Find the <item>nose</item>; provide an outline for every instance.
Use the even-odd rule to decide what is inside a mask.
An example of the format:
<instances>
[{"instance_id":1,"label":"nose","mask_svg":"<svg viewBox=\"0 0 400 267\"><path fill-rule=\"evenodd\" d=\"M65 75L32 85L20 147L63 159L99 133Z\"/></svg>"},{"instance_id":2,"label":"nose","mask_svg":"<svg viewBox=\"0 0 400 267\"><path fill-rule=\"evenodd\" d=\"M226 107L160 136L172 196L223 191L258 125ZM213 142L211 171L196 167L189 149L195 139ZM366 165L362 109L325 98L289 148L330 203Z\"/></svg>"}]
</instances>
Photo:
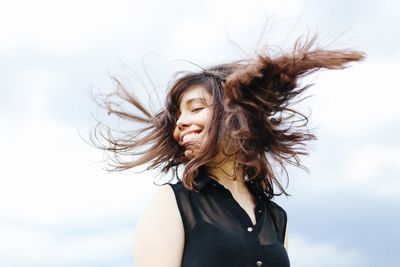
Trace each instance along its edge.
<instances>
[{"instance_id":1,"label":"nose","mask_svg":"<svg viewBox=\"0 0 400 267\"><path fill-rule=\"evenodd\" d=\"M180 130L189 125L189 123L187 119L183 114L183 112L179 117L176 123L177 126Z\"/></svg>"}]
</instances>

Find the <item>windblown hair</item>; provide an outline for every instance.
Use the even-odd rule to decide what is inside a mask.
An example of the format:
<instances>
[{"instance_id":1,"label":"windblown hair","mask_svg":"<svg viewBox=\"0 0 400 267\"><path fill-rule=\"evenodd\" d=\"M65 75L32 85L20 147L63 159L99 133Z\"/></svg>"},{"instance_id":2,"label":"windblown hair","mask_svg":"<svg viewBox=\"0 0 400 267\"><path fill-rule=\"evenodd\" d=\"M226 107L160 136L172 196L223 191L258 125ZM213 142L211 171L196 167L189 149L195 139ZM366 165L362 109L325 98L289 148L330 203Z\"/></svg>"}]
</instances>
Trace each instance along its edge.
<instances>
[{"instance_id":1,"label":"windblown hair","mask_svg":"<svg viewBox=\"0 0 400 267\"><path fill-rule=\"evenodd\" d=\"M161 171L166 173L172 169L174 176L181 180L187 189L192 190L194 181L202 167L211 161L218 154L220 147L225 155L234 157L249 178L257 183L270 197L282 194L288 195L273 167L276 163L287 173L285 165L290 164L307 170L300 162L300 155L307 155L306 142L317 138L307 129L308 117L290 107L300 101L296 98L311 85L299 86L299 79L321 69L344 69L349 62L362 60L365 56L361 52L345 50L327 50L315 47L315 38L302 44L298 39L292 52L272 58L261 54L256 58L222 64L207 68L199 72L180 72L168 91L165 106L155 114L148 112L132 93L128 92L117 79L117 88L105 101L105 107L108 112L128 121L143 123L148 126L128 132L124 132L122 136L116 136L109 127L99 124L93 129L91 140L97 147L112 153L110 165L117 171L128 169L149 163L149 168L161 167ZM180 99L183 93L194 86L203 86L213 97L213 112L210 129L206 129L206 142L194 158L188 159L184 154L184 149L173 139ZM110 100L113 96L125 101L143 113L142 117L121 109L117 103ZM178 166L185 165L182 179L178 177ZM139 152L137 149L148 146L145 150ZM127 156L131 156L132 160L122 160ZM278 191L274 190L274 185L278 187ZM139 156L135 160L132 156Z\"/></svg>"}]
</instances>

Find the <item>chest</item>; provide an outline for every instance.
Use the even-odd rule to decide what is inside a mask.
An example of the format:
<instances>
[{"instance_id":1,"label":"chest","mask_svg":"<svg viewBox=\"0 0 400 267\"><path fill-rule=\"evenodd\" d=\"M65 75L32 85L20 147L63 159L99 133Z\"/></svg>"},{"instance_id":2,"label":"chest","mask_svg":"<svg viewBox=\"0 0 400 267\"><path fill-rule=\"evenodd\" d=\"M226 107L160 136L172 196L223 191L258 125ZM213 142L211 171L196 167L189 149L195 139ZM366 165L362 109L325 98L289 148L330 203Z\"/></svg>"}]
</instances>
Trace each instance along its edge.
<instances>
[{"instance_id":1,"label":"chest","mask_svg":"<svg viewBox=\"0 0 400 267\"><path fill-rule=\"evenodd\" d=\"M245 195L240 195L230 194L232 195L231 197L233 198L237 205L236 205L238 209L242 209L247 215L252 223L252 225L255 225L257 221L256 214L256 201L253 196L249 193Z\"/></svg>"},{"instance_id":2,"label":"chest","mask_svg":"<svg viewBox=\"0 0 400 267\"><path fill-rule=\"evenodd\" d=\"M196 218L196 222L190 230L186 238L183 266L189 266L193 267L200 266L228 266L235 267L258 266L289 267L289 260L286 251L279 239L279 235L275 230L271 222L268 210L262 201L257 201L253 198L249 201L229 194L225 195L216 194L218 195L207 196L196 200L192 207L197 210L193 214Z\"/></svg>"}]
</instances>

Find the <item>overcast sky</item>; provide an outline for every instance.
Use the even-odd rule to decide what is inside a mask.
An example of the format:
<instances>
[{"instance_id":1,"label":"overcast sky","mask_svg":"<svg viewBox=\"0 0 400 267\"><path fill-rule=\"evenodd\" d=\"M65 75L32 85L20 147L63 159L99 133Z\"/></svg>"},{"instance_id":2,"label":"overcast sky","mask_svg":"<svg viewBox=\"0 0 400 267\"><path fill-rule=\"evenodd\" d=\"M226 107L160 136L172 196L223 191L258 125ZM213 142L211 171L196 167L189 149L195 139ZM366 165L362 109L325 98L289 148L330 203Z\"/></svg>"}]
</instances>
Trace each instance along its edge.
<instances>
[{"instance_id":1,"label":"overcast sky","mask_svg":"<svg viewBox=\"0 0 400 267\"><path fill-rule=\"evenodd\" d=\"M204 66L253 55L263 47L289 49L299 35L318 33L322 44L335 48L349 48L366 52L367 60L342 71L323 71L307 80L316 84L305 94L313 95L298 107L312 113L310 125L319 139L310 146L310 155L302 162L310 169L310 173L289 167L290 184L288 190L292 196L275 198L288 212L289 251L292 267L347 267L398 266L398 241L400 237L400 121L398 73L400 56L399 47L400 32L399 5L395 0L371 1L320 1L314 0L284 1L249 0L245 1L121 1L44 1L0 0L0 144L2 149L0 179L0 266L27 267L133 266L132 235L137 218L148 202L155 188L153 181L155 177L163 178L155 171L144 172L106 173L102 152L87 145L80 136L87 137L96 122L92 115L108 120L90 97L90 91L107 93L112 89L111 75L118 77L140 96L145 97L145 89L152 85L145 77L144 65L151 75L162 101L168 83L175 71L196 69L188 61ZM153 94L152 108L156 110L161 106Z\"/></svg>"}]
</instances>

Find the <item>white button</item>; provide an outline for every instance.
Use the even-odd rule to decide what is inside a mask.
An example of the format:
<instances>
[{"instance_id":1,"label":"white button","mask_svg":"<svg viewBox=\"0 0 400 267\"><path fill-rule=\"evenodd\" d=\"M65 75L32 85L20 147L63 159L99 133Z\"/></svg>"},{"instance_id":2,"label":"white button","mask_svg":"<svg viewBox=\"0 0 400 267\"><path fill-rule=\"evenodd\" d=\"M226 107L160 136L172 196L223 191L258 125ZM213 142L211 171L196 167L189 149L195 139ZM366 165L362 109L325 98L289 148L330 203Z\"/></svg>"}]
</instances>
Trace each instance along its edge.
<instances>
[{"instance_id":1,"label":"white button","mask_svg":"<svg viewBox=\"0 0 400 267\"><path fill-rule=\"evenodd\" d=\"M262 210L258 210L259 213L262 213Z\"/></svg>"},{"instance_id":2,"label":"white button","mask_svg":"<svg viewBox=\"0 0 400 267\"><path fill-rule=\"evenodd\" d=\"M249 227L247 228L248 232L252 232L253 230L253 228L251 227Z\"/></svg>"},{"instance_id":3,"label":"white button","mask_svg":"<svg viewBox=\"0 0 400 267\"><path fill-rule=\"evenodd\" d=\"M256 264L256 266L260 267L261 265L262 267L262 261L257 261Z\"/></svg>"}]
</instances>

